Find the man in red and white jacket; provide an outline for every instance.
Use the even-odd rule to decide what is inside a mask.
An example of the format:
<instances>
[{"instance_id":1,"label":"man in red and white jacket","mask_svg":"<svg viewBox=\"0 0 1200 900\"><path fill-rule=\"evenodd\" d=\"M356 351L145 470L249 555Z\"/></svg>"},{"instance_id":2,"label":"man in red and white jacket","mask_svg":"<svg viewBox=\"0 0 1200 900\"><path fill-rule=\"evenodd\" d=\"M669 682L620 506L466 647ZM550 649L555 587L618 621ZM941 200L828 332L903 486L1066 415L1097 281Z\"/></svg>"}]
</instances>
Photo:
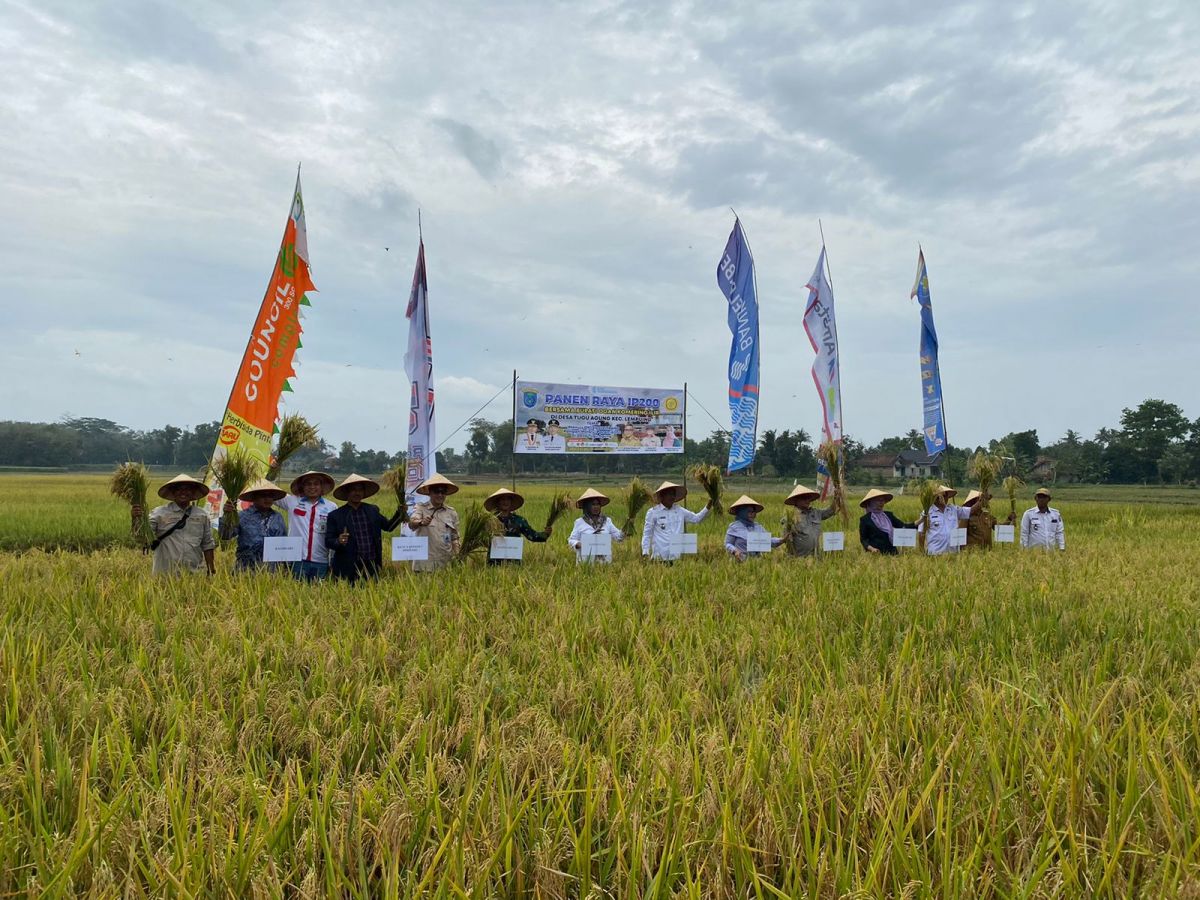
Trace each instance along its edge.
<instances>
[{"instance_id":1,"label":"man in red and white jacket","mask_svg":"<svg viewBox=\"0 0 1200 900\"><path fill-rule=\"evenodd\" d=\"M325 541L326 519L329 514L338 508L336 503L324 497L335 486L335 480L329 474L310 470L295 478L290 484L290 494L278 502L277 506L284 511L289 536L302 538L302 555L300 561L292 563L292 571L296 577L306 580L317 580L325 578L329 571L329 553Z\"/></svg>"}]
</instances>

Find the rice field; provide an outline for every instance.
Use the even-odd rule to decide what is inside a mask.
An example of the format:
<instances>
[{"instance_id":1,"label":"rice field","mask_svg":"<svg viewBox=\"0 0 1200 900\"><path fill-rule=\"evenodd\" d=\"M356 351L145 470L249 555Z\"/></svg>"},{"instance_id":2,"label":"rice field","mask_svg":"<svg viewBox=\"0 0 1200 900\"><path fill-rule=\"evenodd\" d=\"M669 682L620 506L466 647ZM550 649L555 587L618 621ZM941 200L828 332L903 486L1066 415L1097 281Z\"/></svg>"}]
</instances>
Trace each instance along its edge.
<instances>
[{"instance_id":1,"label":"rice field","mask_svg":"<svg viewBox=\"0 0 1200 900\"><path fill-rule=\"evenodd\" d=\"M550 545L528 545L524 567L468 565L431 578L396 570L372 586L300 585L278 575L234 576L222 551L216 578L150 579L149 560L127 544L128 514L99 477L0 475L0 896L527 897L1200 897L1200 601L1198 492L1079 488L1055 497L1067 524L1066 554L1025 553L1011 546L949 558L867 556L858 549L853 521L845 552L809 562L777 556L739 566L719 553L725 519L700 525L701 556L672 566L643 563L628 541L611 567L579 568L565 543L571 521L560 519ZM778 533L786 485L751 490L768 507L759 520ZM532 488L524 513L539 528L555 486ZM479 484L450 499L460 510L493 488ZM916 500L900 496L892 506L902 518L916 518Z\"/></svg>"}]
</instances>

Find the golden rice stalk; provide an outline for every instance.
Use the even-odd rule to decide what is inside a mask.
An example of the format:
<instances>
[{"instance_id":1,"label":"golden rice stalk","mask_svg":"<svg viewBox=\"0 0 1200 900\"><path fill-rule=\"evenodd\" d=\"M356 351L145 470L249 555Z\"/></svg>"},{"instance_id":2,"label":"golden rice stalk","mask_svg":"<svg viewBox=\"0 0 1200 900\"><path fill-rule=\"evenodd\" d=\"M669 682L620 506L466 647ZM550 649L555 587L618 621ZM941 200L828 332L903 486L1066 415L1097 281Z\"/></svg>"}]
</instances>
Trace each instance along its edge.
<instances>
[{"instance_id":1,"label":"golden rice stalk","mask_svg":"<svg viewBox=\"0 0 1200 900\"><path fill-rule=\"evenodd\" d=\"M918 538L919 548L924 549L925 538L929 528L929 510L933 506L939 482L933 479L926 479L920 483L919 492L924 527Z\"/></svg>"},{"instance_id":2,"label":"golden rice stalk","mask_svg":"<svg viewBox=\"0 0 1200 900\"><path fill-rule=\"evenodd\" d=\"M783 537L785 544L790 544L791 537L795 532L799 524L799 513L795 506L789 505L785 505L784 510L784 514L780 521L781 526L783 530Z\"/></svg>"},{"instance_id":3,"label":"golden rice stalk","mask_svg":"<svg viewBox=\"0 0 1200 900\"><path fill-rule=\"evenodd\" d=\"M1010 513L1015 518L1016 508L1015 501L1017 492L1024 487L1024 482L1018 477L1014 475L1006 477L1003 481L1002 485L1010 501Z\"/></svg>"},{"instance_id":4,"label":"golden rice stalk","mask_svg":"<svg viewBox=\"0 0 1200 900\"><path fill-rule=\"evenodd\" d=\"M565 492L561 492L554 497L551 502L545 526L543 532L549 531L555 522L561 515L572 507L573 501L569 493Z\"/></svg>"},{"instance_id":5,"label":"golden rice stalk","mask_svg":"<svg viewBox=\"0 0 1200 900\"><path fill-rule=\"evenodd\" d=\"M239 496L247 487L261 477L261 464L240 445L236 445L221 458L210 461L208 471L225 492L225 499L236 502ZM222 513L222 524L231 530L238 525L238 514L236 510Z\"/></svg>"},{"instance_id":6,"label":"golden rice stalk","mask_svg":"<svg viewBox=\"0 0 1200 900\"><path fill-rule=\"evenodd\" d=\"M139 507L142 511L139 520L131 523L131 536L142 545L147 545L154 539L148 518L147 496L148 488L148 475L143 465L135 462L127 462L117 468L110 479L110 490L112 494L126 501L133 507Z\"/></svg>"},{"instance_id":7,"label":"golden rice stalk","mask_svg":"<svg viewBox=\"0 0 1200 900\"><path fill-rule=\"evenodd\" d=\"M843 487L844 473L841 446L830 441L823 441L818 448L817 455L829 474L829 479L834 491L833 503L839 514L844 526L849 524L849 512L845 502Z\"/></svg>"},{"instance_id":8,"label":"golden rice stalk","mask_svg":"<svg viewBox=\"0 0 1200 900\"><path fill-rule=\"evenodd\" d=\"M407 473L404 463L385 472L381 479L383 487L392 491L396 496L399 510L403 510L401 521L406 521L408 516L408 510L406 486Z\"/></svg>"},{"instance_id":9,"label":"golden rice stalk","mask_svg":"<svg viewBox=\"0 0 1200 900\"><path fill-rule=\"evenodd\" d=\"M1002 468L1004 462L999 458L983 452L975 453L969 463L968 470L969 476L977 481L980 494L986 497ZM986 508L987 502L981 499L981 504Z\"/></svg>"},{"instance_id":10,"label":"golden rice stalk","mask_svg":"<svg viewBox=\"0 0 1200 900\"><path fill-rule=\"evenodd\" d=\"M725 513L721 498L723 487L723 480L722 471L719 466L701 463L691 466L688 471L687 475L700 483L711 502L712 513L719 515Z\"/></svg>"},{"instance_id":11,"label":"golden rice stalk","mask_svg":"<svg viewBox=\"0 0 1200 900\"><path fill-rule=\"evenodd\" d=\"M272 464L267 473L267 479L273 481L277 478L287 460L299 450L308 447L316 447L319 443L317 426L311 424L299 414L287 414L280 420L277 442Z\"/></svg>"},{"instance_id":12,"label":"golden rice stalk","mask_svg":"<svg viewBox=\"0 0 1200 900\"><path fill-rule=\"evenodd\" d=\"M499 533L499 524L495 516L477 503L472 503L461 516L459 526L460 545L457 557L458 562L465 562L474 554L487 551L490 547L491 538Z\"/></svg>"},{"instance_id":13,"label":"golden rice stalk","mask_svg":"<svg viewBox=\"0 0 1200 900\"><path fill-rule=\"evenodd\" d=\"M621 530L627 535L636 534L636 521L641 512L645 509L652 499L651 493L638 477L634 477L631 481L625 495L627 516L625 523Z\"/></svg>"}]
</instances>

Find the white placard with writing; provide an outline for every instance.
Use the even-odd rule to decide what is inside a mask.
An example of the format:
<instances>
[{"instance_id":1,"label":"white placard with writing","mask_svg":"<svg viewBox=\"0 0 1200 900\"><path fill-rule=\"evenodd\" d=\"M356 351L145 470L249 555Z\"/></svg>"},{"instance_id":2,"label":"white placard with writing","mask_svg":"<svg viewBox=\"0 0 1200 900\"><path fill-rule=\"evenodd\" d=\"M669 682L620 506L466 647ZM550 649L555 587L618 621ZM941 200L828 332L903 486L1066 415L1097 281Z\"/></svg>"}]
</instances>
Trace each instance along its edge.
<instances>
[{"instance_id":1,"label":"white placard with writing","mask_svg":"<svg viewBox=\"0 0 1200 900\"><path fill-rule=\"evenodd\" d=\"M496 559L522 560L523 556L524 539L519 537L492 537L489 558Z\"/></svg>"},{"instance_id":2,"label":"white placard with writing","mask_svg":"<svg viewBox=\"0 0 1200 900\"><path fill-rule=\"evenodd\" d=\"M303 540L298 536L283 536L279 537L264 537L263 562L283 562L300 561L303 556Z\"/></svg>"},{"instance_id":3,"label":"white placard with writing","mask_svg":"<svg viewBox=\"0 0 1200 900\"><path fill-rule=\"evenodd\" d=\"M746 535L747 552L752 553L769 553L771 550L772 535L768 532L751 532Z\"/></svg>"},{"instance_id":4,"label":"white placard with writing","mask_svg":"<svg viewBox=\"0 0 1200 900\"><path fill-rule=\"evenodd\" d=\"M687 554L697 554L698 548L697 535L685 533L670 536L670 554L674 558Z\"/></svg>"},{"instance_id":5,"label":"white placard with writing","mask_svg":"<svg viewBox=\"0 0 1200 900\"><path fill-rule=\"evenodd\" d=\"M967 528L955 528L952 533L951 542L951 547L962 547L966 546L967 540Z\"/></svg>"},{"instance_id":6,"label":"white placard with writing","mask_svg":"<svg viewBox=\"0 0 1200 900\"><path fill-rule=\"evenodd\" d=\"M1015 543L1015 526L1011 525L998 524L994 528L994 541L998 543Z\"/></svg>"},{"instance_id":7,"label":"white placard with writing","mask_svg":"<svg viewBox=\"0 0 1200 900\"><path fill-rule=\"evenodd\" d=\"M611 559L612 553L612 536L606 533L597 534L584 532L580 537L581 549L581 559L590 560L600 558Z\"/></svg>"},{"instance_id":8,"label":"white placard with writing","mask_svg":"<svg viewBox=\"0 0 1200 900\"><path fill-rule=\"evenodd\" d=\"M916 547L917 543L918 533L916 529L906 529L894 529L892 542L894 547Z\"/></svg>"},{"instance_id":9,"label":"white placard with writing","mask_svg":"<svg viewBox=\"0 0 1200 900\"><path fill-rule=\"evenodd\" d=\"M824 532L822 535L822 547L825 552L832 552L844 550L845 542L845 532Z\"/></svg>"},{"instance_id":10,"label":"white placard with writing","mask_svg":"<svg viewBox=\"0 0 1200 900\"><path fill-rule=\"evenodd\" d=\"M403 537L392 538L392 562L407 561L423 561L428 560L428 537L421 536Z\"/></svg>"}]
</instances>

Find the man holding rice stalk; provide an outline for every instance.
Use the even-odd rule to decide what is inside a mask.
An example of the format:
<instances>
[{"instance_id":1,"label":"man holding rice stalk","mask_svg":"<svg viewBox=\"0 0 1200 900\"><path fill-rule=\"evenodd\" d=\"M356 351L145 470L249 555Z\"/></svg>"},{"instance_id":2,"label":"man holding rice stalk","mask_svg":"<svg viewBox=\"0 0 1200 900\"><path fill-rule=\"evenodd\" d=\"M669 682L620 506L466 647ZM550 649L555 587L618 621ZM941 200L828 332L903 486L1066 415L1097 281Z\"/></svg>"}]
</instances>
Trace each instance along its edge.
<instances>
[{"instance_id":1,"label":"man holding rice stalk","mask_svg":"<svg viewBox=\"0 0 1200 900\"><path fill-rule=\"evenodd\" d=\"M933 502L922 521L918 525L918 532L925 535L925 547L927 555L940 555L957 552L958 548L953 542L954 533L960 521L969 519L973 513L970 507L951 504L948 501L957 495L957 491L943 484L938 486L934 493ZM981 507L974 511L976 515L983 512Z\"/></svg>"},{"instance_id":2,"label":"man holding rice stalk","mask_svg":"<svg viewBox=\"0 0 1200 900\"><path fill-rule=\"evenodd\" d=\"M158 496L170 502L153 509L149 515L149 524L154 537L149 547L153 552L152 573L157 574L173 574L186 571L206 571L210 575L215 573L215 542L209 517L204 510L194 506L194 502L206 497L209 491L207 484L185 474L179 474L159 488ZM136 503L131 508L131 515L135 526L142 515L143 507Z\"/></svg>"},{"instance_id":3,"label":"man holding rice stalk","mask_svg":"<svg viewBox=\"0 0 1200 900\"><path fill-rule=\"evenodd\" d=\"M725 537L725 550L739 562L745 561L748 556L764 555L765 551L751 551L748 546L748 536L753 535L768 535L767 529L756 521L757 514L763 511L764 506L747 495L743 495L730 506L729 510L735 518L728 528ZM770 546L772 550L783 544L783 539L770 537Z\"/></svg>"},{"instance_id":4,"label":"man holding rice stalk","mask_svg":"<svg viewBox=\"0 0 1200 900\"><path fill-rule=\"evenodd\" d=\"M445 504L446 497L458 491L458 486L444 476L436 473L416 487L417 493L430 498L429 503L418 503L409 517L408 526L415 536L428 538L428 559L413 561L412 572L433 572L443 568L451 563L460 549L459 518L457 511Z\"/></svg>"},{"instance_id":5,"label":"man holding rice stalk","mask_svg":"<svg viewBox=\"0 0 1200 900\"><path fill-rule=\"evenodd\" d=\"M310 581L326 578L329 570L329 556L325 541L327 518L338 506L323 495L335 489L334 479L326 473L317 471L308 471L293 479L289 486L290 494L278 503L286 514L289 535L300 537L303 550L301 560L292 564L292 572L298 578Z\"/></svg>"},{"instance_id":6,"label":"man holding rice stalk","mask_svg":"<svg viewBox=\"0 0 1200 900\"><path fill-rule=\"evenodd\" d=\"M235 570L249 571L264 565L264 547L266 537L282 537L286 535L286 526L283 516L272 507L275 503L287 496L286 492L267 479L262 479L240 492L238 499L250 503L250 507L238 512L232 500L226 500L219 529L219 535L222 541L237 538ZM234 514L237 518L236 524L230 520Z\"/></svg>"},{"instance_id":7,"label":"man holding rice stalk","mask_svg":"<svg viewBox=\"0 0 1200 900\"><path fill-rule=\"evenodd\" d=\"M613 541L619 542L625 539L625 534L615 526L609 517L601 511L610 502L610 498L598 491L588 487L575 502L576 508L582 510L582 515L576 519L571 533L568 538L568 544L576 553L577 561L584 561L582 550L582 538L584 534L608 534ZM611 556L597 555L589 557L589 561L611 563Z\"/></svg>"},{"instance_id":8,"label":"man holding rice stalk","mask_svg":"<svg viewBox=\"0 0 1200 900\"><path fill-rule=\"evenodd\" d=\"M826 510L812 507L812 502L820 497L819 491L798 484L784 501L785 505L792 506L796 511L795 516L789 520L784 539L786 551L791 555L801 557L811 557L817 555L823 522L837 514L840 507L840 483L835 489L834 499Z\"/></svg>"},{"instance_id":9,"label":"man holding rice stalk","mask_svg":"<svg viewBox=\"0 0 1200 900\"><path fill-rule=\"evenodd\" d=\"M993 530L998 521L984 504L991 500L991 493L982 494L976 490L971 490L962 506L973 511L967 522L967 549L990 549L993 544ZM1015 515L1010 514L1003 524L1010 525L1015 522Z\"/></svg>"},{"instance_id":10,"label":"man holding rice stalk","mask_svg":"<svg viewBox=\"0 0 1200 900\"><path fill-rule=\"evenodd\" d=\"M672 562L679 557L672 547L672 538L685 532L685 524L700 524L709 515L713 502L711 498L699 513L694 513L677 504L687 495L687 489L681 485L665 481L653 493L658 504L647 510L644 522L641 548L643 556Z\"/></svg>"},{"instance_id":11,"label":"man holding rice stalk","mask_svg":"<svg viewBox=\"0 0 1200 900\"><path fill-rule=\"evenodd\" d=\"M508 537L522 537L530 542L539 543L546 542L552 533L553 521L562 505L556 501L552 503L550 518L543 532L534 531L525 518L515 512L524 505L524 497L518 493L501 487L484 500L484 509L493 514L498 522L503 536ZM518 559L499 559L488 556L487 565L498 565L506 563L520 563ZM558 423L552 419L552 424Z\"/></svg>"}]
</instances>

